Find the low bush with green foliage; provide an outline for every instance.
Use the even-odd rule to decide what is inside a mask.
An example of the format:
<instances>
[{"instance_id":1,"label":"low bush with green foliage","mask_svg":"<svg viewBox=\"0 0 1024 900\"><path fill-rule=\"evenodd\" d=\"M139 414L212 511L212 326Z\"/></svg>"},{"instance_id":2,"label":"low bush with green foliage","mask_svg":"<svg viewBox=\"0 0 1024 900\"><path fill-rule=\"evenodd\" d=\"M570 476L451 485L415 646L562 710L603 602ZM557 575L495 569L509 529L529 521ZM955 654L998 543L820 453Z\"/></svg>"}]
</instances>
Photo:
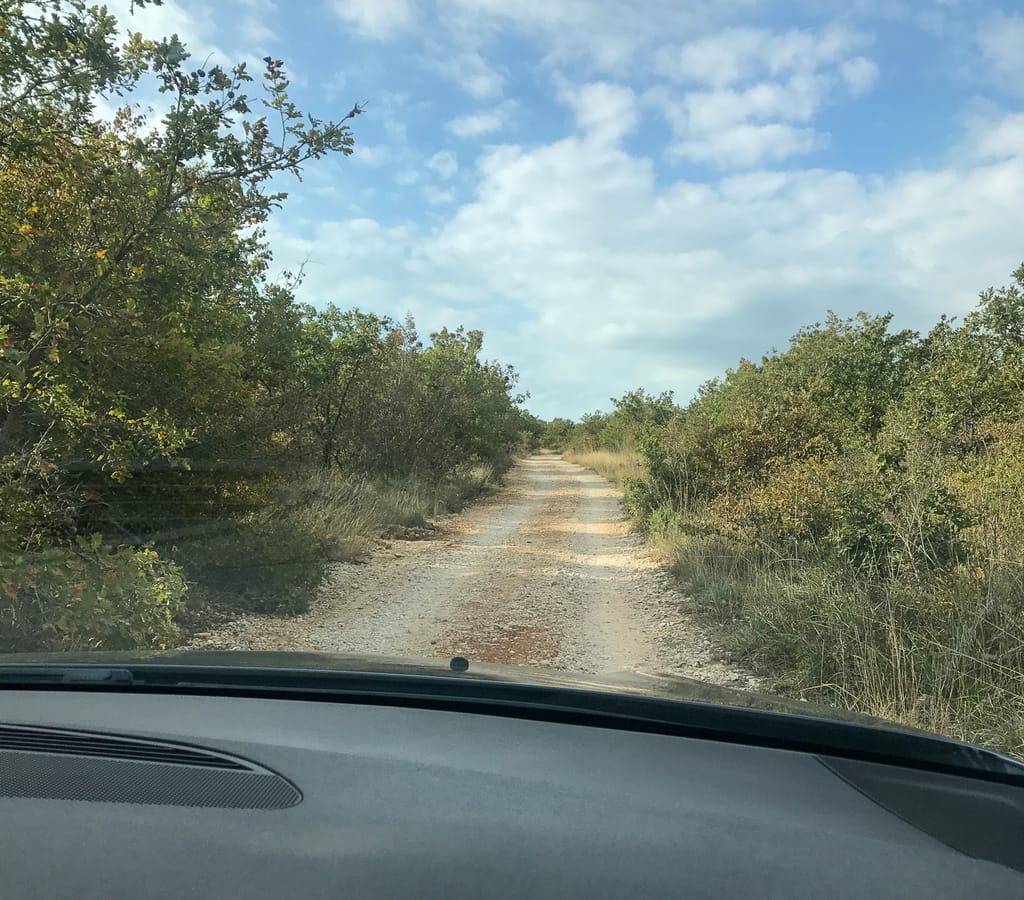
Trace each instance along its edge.
<instances>
[{"instance_id":1,"label":"low bush with green foliage","mask_svg":"<svg viewBox=\"0 0 1024 900\"><path fill-rule=\"evenodd\" d=\"M173 645L179 633L174 617L183 610L186 585L180 568L150 548L110 547L98 533L88 540L80 538L70 547L0 555L0 653L22 650L74 651L94 649L119 650L143 647L160 649Z\"/></svg>"}]
</instances>

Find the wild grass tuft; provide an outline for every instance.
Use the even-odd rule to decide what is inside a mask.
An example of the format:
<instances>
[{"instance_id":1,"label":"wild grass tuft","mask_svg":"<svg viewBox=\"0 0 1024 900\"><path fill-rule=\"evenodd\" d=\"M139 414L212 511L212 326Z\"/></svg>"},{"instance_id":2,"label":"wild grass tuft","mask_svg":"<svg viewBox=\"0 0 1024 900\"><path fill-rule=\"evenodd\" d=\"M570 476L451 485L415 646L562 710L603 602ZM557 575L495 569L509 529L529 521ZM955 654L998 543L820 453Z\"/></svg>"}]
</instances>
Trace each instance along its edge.
<instances>
[{"instance_id":1,"label":"wild grass tuft","mask_svg":"<svg viewBox=\"0 0 1024 900\"><path fill-rule=\"evenodd\" d=\"M616 451L610 450L601 450L583 451L567 450L562 454L565 460L589 469L622 487L627 478L643 478L646 473L641 457L635 451L629 450Z\"/></svg>"},{"instance_id":2,"label":"wild grass tuft","mask_svg":"<svg viewBox=\"0 0 1024 900\"><path fill-rule=\"evenodd\" d=\"M651 532L652 543L693 601L697 615L716 627L719 636L734 653L767 677L777 692L862 712L899 723L990 746L1024 756L1024 618L1021 614L1022 584L1010 580L993 587L959 572L927 580L891 577L868 579L854 572L795 556L788 558L724 538L690 533L678 519Z\"/></svg>"},{"instance_id":3,"label":"wild grass tuft","mask_svg":"<svg viewBox=\"0 0 1024 900\"><path fill-rule=\"evenodd\" d=\"M463 466L437 483L413 479L383 481L325 471L283 486L268 507L256 515L227 523L216 531L171 549L192 584L189 601L195 608L212 600L222 606L256 611L295 614L308 610L330 563L358 560L365 556L388 527L427 527L430 519L459 510L474 497L495 488L501 473L492 465Z\"/></svg>"}]
</instances>

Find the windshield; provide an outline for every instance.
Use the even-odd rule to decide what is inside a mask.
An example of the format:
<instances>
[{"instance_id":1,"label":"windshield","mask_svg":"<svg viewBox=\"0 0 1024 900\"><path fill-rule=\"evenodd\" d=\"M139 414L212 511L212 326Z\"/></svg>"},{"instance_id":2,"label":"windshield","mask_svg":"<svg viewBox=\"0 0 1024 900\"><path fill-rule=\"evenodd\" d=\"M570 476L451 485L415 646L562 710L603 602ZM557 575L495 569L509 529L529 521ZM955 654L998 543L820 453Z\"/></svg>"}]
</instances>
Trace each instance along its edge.
<instances>
[{"instance_id":1,"label":"windshield","mask_svg":"<svg viewBox=\"0 0 1024 900\"><path fill-rule=\"evenodd\" d=\"M663 673L858 713L1024 754L1024 64L1024 16L1010 4L735 3L413 0L48 2L0 2L0 663L47 651L302 651L400 661L461 658L531 671Z\"/></svg>"}]
</instances>

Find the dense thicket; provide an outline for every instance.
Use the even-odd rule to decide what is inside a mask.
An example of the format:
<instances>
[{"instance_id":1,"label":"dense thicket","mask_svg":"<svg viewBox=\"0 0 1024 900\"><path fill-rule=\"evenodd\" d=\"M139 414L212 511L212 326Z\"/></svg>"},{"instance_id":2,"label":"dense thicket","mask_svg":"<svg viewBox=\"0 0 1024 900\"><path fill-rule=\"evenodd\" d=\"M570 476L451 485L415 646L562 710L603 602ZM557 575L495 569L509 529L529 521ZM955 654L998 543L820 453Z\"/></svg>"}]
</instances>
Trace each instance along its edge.
<instances>
[{"instance_id":1,"label":"dense thicket","mask_svg":"<svg viewBox=\"0 0 1024 900\"><path fill-rule=\"evenodd\" d=\"M788 688L908 721L1014 747L1024 745L1024 266L1007 288L985 290L975 310L960 323L944 318L926 335L891 329L891 316L835 318L798 332L787 350L737 367L707 384L685 408L672 407L671 398L628 393L610 414L589 416L574 426L567 441L578 452L611 448L638 452L644 465L639 477L626 478L627 500L634 515L665 547L694 596L728 631L738 649Z\"/></svg>"},{"instance_id":2,"label":"dense thicket","mask_svg":"<svg viewBox=\"0 0 1024 900\"><path fill-rule=\"evenodd\" d=\"M499 466L525 426L511 369L483 360L480 332L446 329L421 342L413 324L355 310L314 309L294 301L294 281L270 282L263 223L286 196L276 185L322 155L352 153L354 109L338 122L322 121L295 108L282 62L267 57L261 69L195 65L175 36L152 42L137 34L119 46L114 18L78 0L25 4L0 2L0 649L167 645L191 584L193 598L223 595L259 608L297 608L307 601L329 560L348 556L379 525L430 515L486 478L472 468ZM159 91L167 112L153 120L132 103L140 88ZM98 98L119 109L110 121L97 115Z\"/></svg>"}]
</instances>

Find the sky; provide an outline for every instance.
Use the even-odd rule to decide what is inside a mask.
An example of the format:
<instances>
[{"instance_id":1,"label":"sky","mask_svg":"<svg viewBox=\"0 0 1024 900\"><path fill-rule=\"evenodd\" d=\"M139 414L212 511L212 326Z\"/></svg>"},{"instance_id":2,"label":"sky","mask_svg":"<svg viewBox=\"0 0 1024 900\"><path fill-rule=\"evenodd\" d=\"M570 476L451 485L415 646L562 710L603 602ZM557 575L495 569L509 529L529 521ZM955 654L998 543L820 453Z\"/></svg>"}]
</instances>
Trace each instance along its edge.
<instances>
[{"instance_id":1,"label":"sky","mask_svg":"<svg viewBox=\"0 0 1024 900\"><path fill-rule=\"evenodd\" d=\"M927 330L941 314L964 315L987 286L1005 284L1024 259L1024 0L482 0L175 0L128 15L129 0L107 1L124 26L154 38L176 32L199 61L283 59L299 106L323 118L339 118L358 101L367 107L354 122L355 154L311 164L267 230L277 270L304 271L299 300L414 318L421 333L459 324L485 332L484 355L516 367L531 411L545 419L610 408L610 399L638 386L688 401L702 382L786 344L794 332L827 316L893 312L897 326Z\"/></svg>"}]
</instances>

